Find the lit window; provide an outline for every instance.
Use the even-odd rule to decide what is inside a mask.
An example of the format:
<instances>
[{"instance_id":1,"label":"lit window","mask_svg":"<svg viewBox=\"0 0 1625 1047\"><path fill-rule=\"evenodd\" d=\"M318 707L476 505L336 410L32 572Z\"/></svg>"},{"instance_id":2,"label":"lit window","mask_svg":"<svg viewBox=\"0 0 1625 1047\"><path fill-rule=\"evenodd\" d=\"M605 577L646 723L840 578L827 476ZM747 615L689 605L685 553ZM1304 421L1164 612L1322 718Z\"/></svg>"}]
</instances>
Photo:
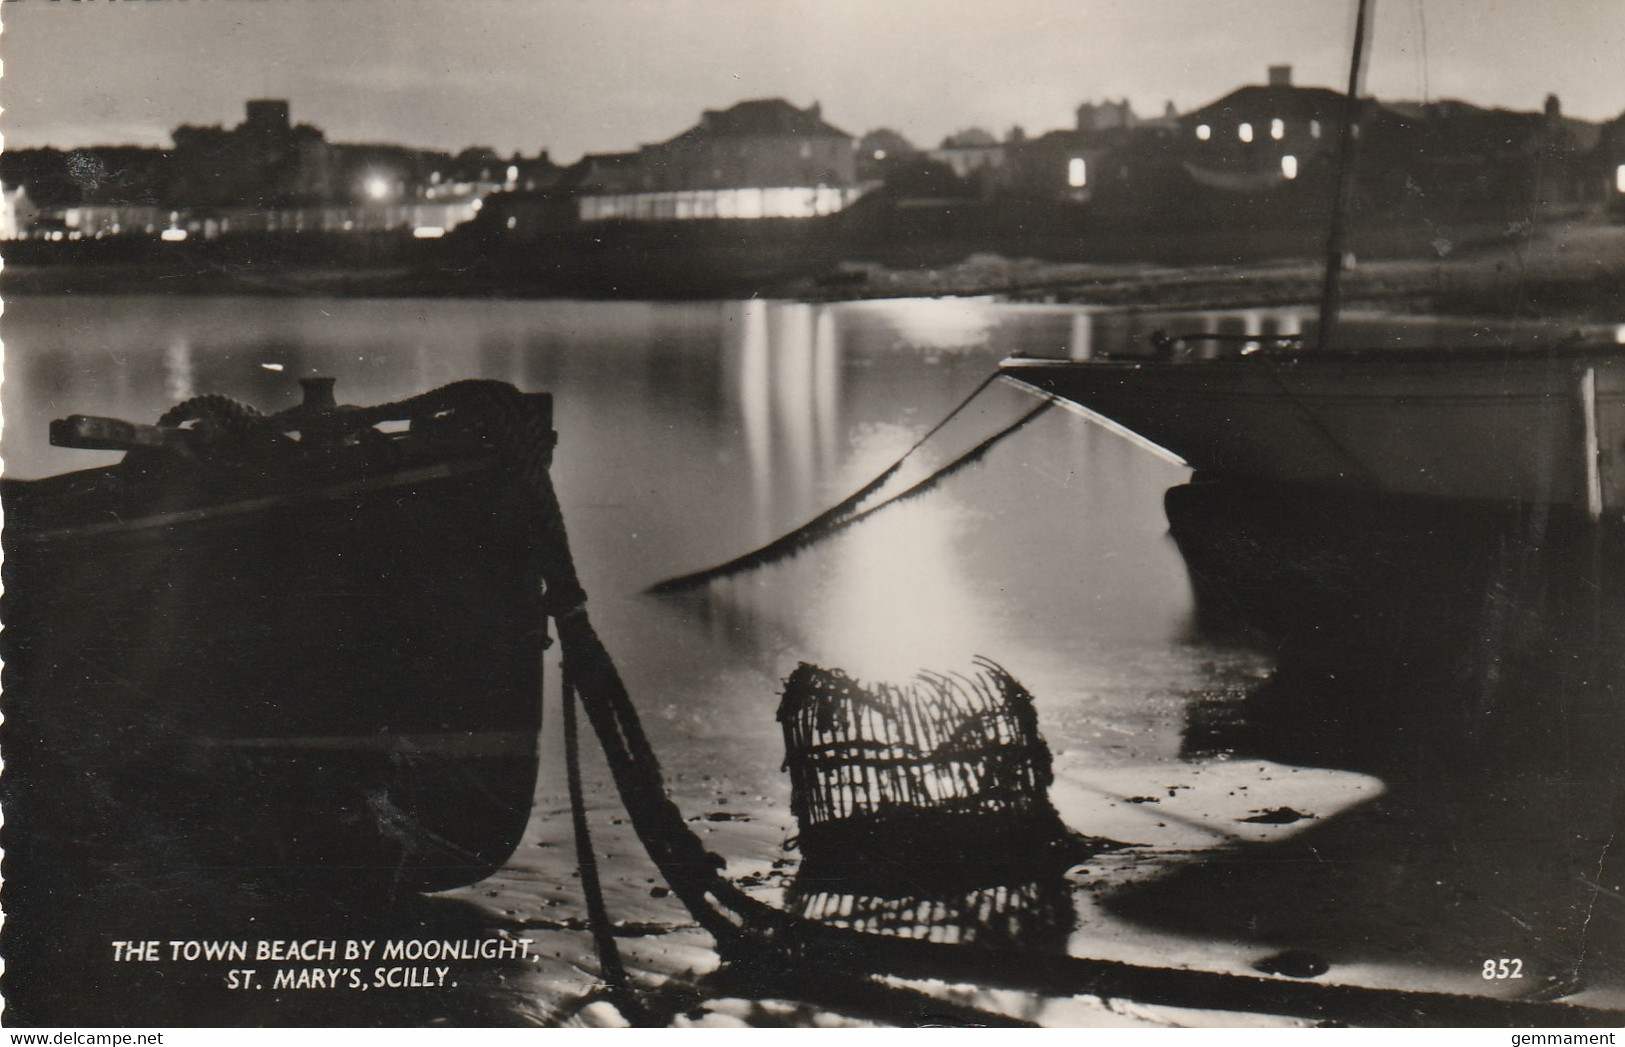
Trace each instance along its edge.
<instances>
[{"instance_id":1,"label":"lit window","mask_svg":"<svg viewBox=\"0 0 1625 1047\"><path fill-rule=\"evenodd\" d=\"M1616 189L1621 193L1625 193L1625 164L1620 164L1616 170Z\"/></svg>"},{"instance_id":2,"label":"lit window","mask_svg":"<svg viewBox=\"0 0 1625 1047\"><path fill-rule=\"evenodd\" d=\"M1286 179L1291 180L1297 178L1298 168L1298 163L1294 155L1286 155L1281 158L1281 169L1282 173Z\"/></svg>"},{"instance_id":3,"label":"lit window","mask_svg":"<svg viewBox=\"0 0 1625 1047\"><path fill-rule=\"evenodd\" d=\"M517 166L509 165L506 171L506 182L512 183L517 181L519 174L519 170Z\"/></svg>"},{"instance_id":4,"label":"lit window","mask_svg":"<svg viewBox=\"0 0 1625 1047\"><path fill-rule=\"evenodd\" d=\"M1080 157L1074 157L1069 160L1067 177L1069 186L1073 188L1080 188L1086 185L1087 178L1086 161Z\"/></svg>"},{"instance_id":5,"label":"lit window","mask_svg":"<svg viewBox=\"0 0 1625 1047\"><path fill-rule=\"evenodd\" d=\"M1271 138L1275 140L1280 140L1284 137L1285 131L1285 125L1282 119L1276 118L1271 120L1270 131Z\"/></svg>"},{"instance_id":6,"label":"lit window","mask_svg":"<svg viewBox=\"0 0 1625 1047\"><path fill-rule=\"evenodd\" d=\"M1210 139L1211 135L1211 128L1208 124L1197 125L1196 132L1196 137L1202 141L1206 141Z\"/></svg>"},{"instance_id":7,"label":"lit window","mask_svg":"<svg viewBox=\"0 0 1625 1047\"><path fill-rule=\"evenodd\" d=\"M368 178L365 184L366 195L375 200L385 200L391 195L389 182L380 176L373 176Z\"/></svg>"},{"instance_id":8,"label":"lit window","mask_svg":"<svg viewBox=\"0 0 1625 1047\"><path fill-rule=\"evenodd\" d=\"M1311 137L1318 139L1321 135L1321 123L1317 120L1310 120L1310 129Z\"/></svg>"},{"instance_id":9,"label":"lit window","mask_svg":"<svg viewBox=\"0 0 1625 1047\"><path fill-rule=\"evenodd\" d=\"M1244 122L1239 125L1238 132L1238 136L1242 142L1249 143L1253 141L1254 137L1253 127L1250 123Z\"/></svg>"},{"instance_id":10,"label":"lit window","mask_svg":"<svg viewBox=\"0 0 1625 1047\"><path fill-rule=\"evenodd\" d=\"M873 154L873 158L878 161L886 159L887 152L883 149L876 149Z\"/></svg>"}]
</instances>

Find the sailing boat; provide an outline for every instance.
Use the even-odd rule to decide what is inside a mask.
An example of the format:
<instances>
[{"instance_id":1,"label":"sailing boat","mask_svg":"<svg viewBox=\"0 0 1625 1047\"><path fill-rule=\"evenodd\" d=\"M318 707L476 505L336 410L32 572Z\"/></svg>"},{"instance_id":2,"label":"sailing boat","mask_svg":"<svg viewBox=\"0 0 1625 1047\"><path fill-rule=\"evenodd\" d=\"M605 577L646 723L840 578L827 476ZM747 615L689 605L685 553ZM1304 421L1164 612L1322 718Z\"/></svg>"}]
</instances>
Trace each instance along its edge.
<instances>
[{"instance_id":1,"label":"sailing boat","mask_svg":"<svg viewBox=\"0 0 1625 1047\"><path fill-rule=\"evenodd\" d=\"M1296 339L1158 338L1157 355L1076 360L1006 359L999 368L1004 376L1147 441L1196 470L1198 479L1272 485L1286 492L1421 500L1421 504L1490 504L1548 508L1592 522L1625 518L1625 346L1563 343L1546 348L1408 350L1338 345L1336 335L1354 126L1370 0L1361 0L1341 133L1339 173L1316 347L1305 350Z\"/></svg>"}]
</instances>

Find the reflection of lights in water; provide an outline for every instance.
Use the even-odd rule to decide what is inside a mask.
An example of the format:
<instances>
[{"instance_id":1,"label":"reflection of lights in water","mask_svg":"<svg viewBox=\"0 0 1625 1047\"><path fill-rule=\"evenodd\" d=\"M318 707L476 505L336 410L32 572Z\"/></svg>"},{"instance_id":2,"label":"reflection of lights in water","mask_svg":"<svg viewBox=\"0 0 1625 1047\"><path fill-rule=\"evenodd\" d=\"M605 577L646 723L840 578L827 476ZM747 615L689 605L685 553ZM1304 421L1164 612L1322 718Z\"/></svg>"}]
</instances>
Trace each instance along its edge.
<instances>
[{"instance_id":1,"label":"reflection of lights in water","mask_svg":"<svg viewBox=\"0 0 1625 1047\"><path fill-rule=\"evenodd\" d=\"M948 350L981 347L987 344L997 317L997 305L989 299L922 299L902 299L886 302L878 315L893 328L898 339L905 347L929 350Z\"/></svg>"},{"instance_id":2,"label":"reflection of lights in water","mask_svg":"<svg viewBox=\"0 0 1625 1047\"><path fill-rule=\"evenodd\" d=\"M445 236L445 228L436 226L421 226L414 228L413 233L414 238L421 239L437 239Z\"/></svg>"},{"instance_id":3,"label":"reflection of lights in water","mask_svg":"<svg viewBox=\"0 0 1625 1047\"><path fill-rule=\"evenodd\" d=\"M1243 333L1248 339L1255 339L1263 332L1263 314L1258 310L1247 310L1242 313ZM1244 352L1257 351L1261 346L1260 341L1250 340L1243 345Z\"/></svg>"},{"instance_id":4,"label":"reflection of lights in water","mask_svg":"<svg viewBox=\"0 0 1625 1047\"><path fill-rule=\"evenodd\" d=\"M758 537L765 540L774 526L784 524L775 511L786 507L809 506L818 496L814 483L837 462L839 442L840 348L833 313L828 308L799 304L774 304L753 300L741 303L737 319L740 341L738 384L742 432L751 469Z\"/></svg>"},{"instance_id":5,"label":"reflection of lights in water","mask_svg":"<svg viewBox=\"0 0 1625 1047\"><path fill-rule=\"evenodd\" d=\"M279 363L271 363L268 362L259 364L261 368L273 372L281 372L285 369L283 364Z\"/></svg>"},{"instance_id":6,"label":"reflection of lights in water","mask_svg":"<svg viewBox=\"0 0 1625 1047\"><path fill-rule=\"evenodd\" d=\"M921 669L962 670L997 631L983 616L988 602L961 570L954 541L960 514L957 506L939 492L932 497L894 506L832 543L824 554L831 560L831 577L820 612L808 619L819 656L865 680L905 682Z\"/></svg>"},{"instance_id":7,"label":"reflection of lights in water","mask_svg":"<svg viewBox=\"0 0 1625 1047\"><path fill-rule=\"evenodd\" d=\"M1617 344L1625 345L1625 324L1621 324L1616 327L1615 334L1615 339Z\"/></svg>"},{"instance_id":8,"label":"reflection of lights in water","mask_svg":"<svg viewBox=\"0 0 1625 1047\"><path fill-rule=\"evenodd\" d=\"M787 493L798 504L806 504L812 496L812 472L815 450L813 399L814 394L812 329L813 311L811 306L803 304L784 304L773 308L775 322L770 329L776 340L769 356L774 373L774 413L784 452L779 462L781 475L787 475L792 485L790 492L778 491L780 499Z\"/></svg>"},{"instance_id":9,"label":"reflection of lights in water","mask_svg":"<svg viewBox=\"0 0 1625 1047\"><path fill-rule=\"evenodd\" d=\"M753 298L743 303L740 321L741 341L741 358L738 375L743 434L750 463L757 536L765 536L771 524L770 517L772 494L770 486L772 448L767 303Z\"/></svg>"},{"instance_id":10,"label":"reflection of lights in water","mask_svg":"<svg viewBox=\"0 0 1625 1047\"><path fill-rule=\"evenodd\" d=\"M834 311L826 307L818 307L814 324L814 403L818 436L818 475L826 475L837 466L839 435L840 362L841 357Z\"/></svg>"},{"instance_id":11,"label":"reflection of lights in water","mask_svg":"<svg viewBox=\"0 0 1625 1047\"><path fill-rule=\"evenodd\" d=\"M1094 316L1087 312L1081 312L1073 315L1071 325L1070 358L1074 360L1086 360L1094 357L1092 348L1094 328Z\"/></svg>"},{"instance_id":12,"label":"reflection of lights in water","mask_svg":"<svg viewBox=\"0 0 1625 1047\"><path fill-rule=\"evenodd\" d=\"M167 228L160 233L160 238L166 242L178 242L185 241L188 236L187 230L179 228ZM60 239L60 233L53 238Z\"/></svg>"},{"instance_id":13,"label":"reflection of lights in water","mask_svg":"<svg viewBox=\"0 0 1625 1047\"><path fill-rule=\"evenodd\" d=\"M195 396L193 357L189 340L183 336L173 340L164 352L165 391L168 400L174 404Z\"/></svg>"}]
</instances>

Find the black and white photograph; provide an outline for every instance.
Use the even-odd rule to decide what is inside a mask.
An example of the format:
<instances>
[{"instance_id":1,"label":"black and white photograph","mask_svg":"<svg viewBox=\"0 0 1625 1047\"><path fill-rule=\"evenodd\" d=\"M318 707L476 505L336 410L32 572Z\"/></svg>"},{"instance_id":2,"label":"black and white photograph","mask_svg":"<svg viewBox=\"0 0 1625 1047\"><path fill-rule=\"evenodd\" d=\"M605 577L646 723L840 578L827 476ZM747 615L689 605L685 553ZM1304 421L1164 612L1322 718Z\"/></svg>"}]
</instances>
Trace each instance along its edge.
<instances>
[{"instance_id":1,"label":"black and white photograph","mask_svg":"<svg viewBox=\"0 0 1625 1047\"><path fill-rule=\"evenodd\" d=\"M1488 1030L1485 1044L1613 1044L1625 1002L1625 3L1595 0L0 0L3 592L0 596L0 1024L12 1030L116 1029L142 1047L170 1030L616 1028L1247 1030Z\"/></svg>"}]
</instances>

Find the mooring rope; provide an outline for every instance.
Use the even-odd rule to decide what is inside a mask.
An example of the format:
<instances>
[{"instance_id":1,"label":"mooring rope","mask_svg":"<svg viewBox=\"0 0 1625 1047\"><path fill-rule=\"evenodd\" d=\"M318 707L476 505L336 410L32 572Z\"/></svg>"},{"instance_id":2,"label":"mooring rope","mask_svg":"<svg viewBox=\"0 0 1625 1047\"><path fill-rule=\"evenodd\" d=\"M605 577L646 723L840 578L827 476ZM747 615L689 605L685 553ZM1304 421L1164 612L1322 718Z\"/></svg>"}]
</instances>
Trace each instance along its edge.
<instances>
[{"instance_id":1,"label":"mooring rope","mask_svg":"<svg viewBox=\"0 0 1625 1047\"><path fill-rule=\"evenodd\" d=\"M582 782L576 720L576 693L567 661L561 665L562 728L564 737L567 782L580 877L589 923L600 965L600 973L612 1002L633 1025L642 1026L649 1024L645 1010L633 992L614 935L614 930L603 895L587 817Z\"/></svg>"},{"instance_id":2,"label":"mooring rope","mask_svg":"<svg viewBox=\"0 0 1625 1047\"><path fill-rule=\"evenodd\" d=\"M764 545L722 564L658 582L645 591L651 594L667 594L697 587L706 583L777 562L870 517L893 504L919 496L985 455L994 445L1029 423L1052 405L1047 400L902 492L860 512L854 512L855 507L887 482L917 450L995 379L999 377L996 373L982 383L972 394L918 441L900 458L860 490L801 526Z\"/></svg>"},{"instance_id":3,"label":"mooring rope","mask_svg":"<svg viewBox=\"0 0 1625 1047\"><path fill-rule=\"evenodd\" d=\"M161 416L157 424L164 427L177 427L186 422L208 419L229 428L243 429L265 418L257 408L220 394L205 394L187 399L177 404Z\"/></svg>"}]
</instances>

